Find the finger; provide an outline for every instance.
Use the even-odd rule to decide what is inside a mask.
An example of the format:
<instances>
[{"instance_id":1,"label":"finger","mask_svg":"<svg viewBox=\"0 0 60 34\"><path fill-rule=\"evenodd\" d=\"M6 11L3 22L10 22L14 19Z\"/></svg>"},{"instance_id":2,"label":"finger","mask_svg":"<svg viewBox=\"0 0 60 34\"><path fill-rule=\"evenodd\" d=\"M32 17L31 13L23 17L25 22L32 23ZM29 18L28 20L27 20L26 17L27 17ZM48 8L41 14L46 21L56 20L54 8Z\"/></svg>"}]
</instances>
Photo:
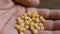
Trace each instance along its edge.
<instances>
[{"instance_id":1,"label":"finger","mask_svg":"<svg viewBox=\"0 0 60 34\"><path fill-rule=\"evenodd\" d=\"M21 4L28 7L33 7L39 5L39 0L12 0L19 4Z\"/></svg>"},{"instance_id":2,"label":"finger","mask_svg":"<svg viewBox=\"0 0 60 34\"><path fill-rule=\"evenodd\" d=\"M44 17L45 19L49 19L50 10L48 9L37 9L39 14L40 15Z\"/></svg>"},{"instance_id":3,"label":"finger","mask_svg":"<svg viewBox=\"0 0 60 34\"><path fill-rule=\"evenodd\" d=\"M47 20L43 23L44 25L45 30L49 30L52 31L53 30L54 22L53 20Z\"/></svg>"},{"instance_id":4,"label":"finger","mask_svg":"<svg viewBox=\"0 0 60 34\"><path fill-rule=\"evenodd\" d=\"M6 9L10 8L14 6L14 3L10 0L0 0L0 9Z\"/></svg>"},{"instance_id":5,"label":"finger","mask_svg":"<svg viewBox=\"0 0 60 34\"><path fill-rule=\"evenodd\" d=\"M60 19L60 10L51 10L50 13L50 17L49 15L50 19Z\"/></svg>"},{"instance_id":6,"label":"finger","mask_svg":"<svg viewBox=\"0 0 60 34\"><path fill-rule=\"evenodd\" d=\"M54 30L60 30L60 20L56 20L55 22L54 20Z\"/></svg>"},{"instance_id":7,"label":"finger","mask_svg":"<svg viewBox=\"0 0 60 34\"><path fill-rule=\"evenodd\" d=\"M53 34L60 34L60 31L53 31Z\"/></svg>"},{"instance_id":8,"label":"finger","mask_svg":"<svg viewBox=\"0 0 60 34\"><path fill-rule=\"evenodd\" d=\"M54 32L50 31L39 31L38 34L52 34Z\"/></svg>"}]
</instances>

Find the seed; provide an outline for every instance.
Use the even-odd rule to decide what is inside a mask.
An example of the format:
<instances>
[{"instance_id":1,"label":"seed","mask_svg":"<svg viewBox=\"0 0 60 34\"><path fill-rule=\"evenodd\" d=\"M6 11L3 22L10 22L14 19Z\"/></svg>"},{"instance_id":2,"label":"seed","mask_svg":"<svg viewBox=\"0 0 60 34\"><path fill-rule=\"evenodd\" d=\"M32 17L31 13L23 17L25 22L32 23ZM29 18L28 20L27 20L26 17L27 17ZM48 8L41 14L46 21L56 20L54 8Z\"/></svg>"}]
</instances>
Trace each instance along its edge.
<instances>
[{"instance_id":1,"label":"seed","mask_svg":"<svg viewBox=\"0 0 60 34\"><path fill-rule=\"evenodd\" d=\"M21 24L20 22L20 27L24 27L25 25L26 24L22 22Z\"/></svg>"},{"instance_id":2,"label":"seed","mask_svg":"<svg viewBox=\"0 0 60 34\"><path fill-rule=\"evenodd\" d=\"M37 14L38 19L39 17L39 15Z\"/></svg>"},{"instance_id":3,"label":"seed","mask_svg":"<svg viewBox=\"0 0 60 34\"><path fill-rule=\"evenodd\" d=\"M36 18L36 22L40 22L39 18Z\"/></svg>"},{"instance_id":4,"label":"seed","mask_svg":"<svg viewBox=\"0 0 60 34\"><path fill-rule=\"evenodd\" d=\"M19 23L23 21L20 20L22 20L19 16L17 19L18 24L21 24Z\"/></svg>"},{"instance_id":5,"label":"seed","mask_svg":"<svg viewBox=\"0 0 60 34\"><path fill-rule=\"evenodd\" d=\"M41 23L37 24L40 26L43 26L43 24Z\"/></svg>"},{"instance_id":6,"label":"seed","mask_svg":"<svg viewBox=\"0 0 60 34\"><path fill-rule=\"evenodd\" d=\"M38 23L34 23L34 27L37 27L38 25Z\"/></svg>"},{"instance_id":7,"label":"seed","mask_svg":"<svg viewBox=\"0 0 60 34\"><path fill-rule=\"evenodd\" d=\"M22 32L20 32L20 34L25 34Z\"/></svg>"},{"instance_id":8,"label":"seed","mask_svg":"<svg viewBox=\"0 0 60 34\"><path fill-rule=\"evenodd\" d=\"M30 21L27 21L26 19L25 24L28 25L29 25Z\"/></svg>"},{"instance_id":9,"label":"seed","mask_svg":"<svg viewBox=\"0 0 60 34\"><path fill-rule=\"evenodd\" d=\"M16 25L16 29L18 29L19 31L20 27L19 25L18 25Z\"/></svg>"},{"instance_id":10,"label":"seed","mask_svg":"<svg viewBox=\"0 0 60 34\"><path fill-rule=\"evenodd\" d=\"M30 24L30 26L33 26L34 24L33 20Z\"/></svg>"},{"instance_id":11,"label":"seed","mask_svg":"<svg viewBox=\"0 0 60 34\"><path fill-rule=\"evenodd\" d=\"M23 19L26 17L22 16L20 17Z\"/></svg>"},{"instance_id":12,"label":"seed","mask_svg":"<svg viewBox=\"0 0 60 34\"><path fill-rule=\"evenodd\" d=\"M32 26L30 26L30 30L34 30L34 27Z\"/></svg>"},{"instance_id":13,"label":"seed","mask_svg":"<svg viewBox=\"0 0 60 34\"><path fill-rule=\"evenodd\" d=\"M44 26L43 27L42 25L41 30L44 30Z\"/></svg>"},{"instance_id":14,"label":"seed","mask_svg":"<svg viewBox=\"0 0 60 34\"><path fill-rule=\"evenodd\" d=\"M35 18L32 18L33 21L35 21Z\"/></svg>"},{"instance_id":15,"label":"seed","mask_svg":"<svg viewBox=\"0 0 60 34\"><path fill-rule=\"evenodd\" d=\"M27 14L29 16L31 16L31 12L28 11Z\"/></svg>"},{"instance_id":16,"label":"seed","mask_svg":"<svg viewBox=\"0 0 60 34\"><path fill-rule=\"evenodd\" d=\"M38 26L35 28L38 30L42 29Z\"/></svg>"},{"instance_id":17,"label":"seed","mask_svg":"<svg viewBox=\"0 0 60 34\"><path fill-rule=\"evenodd\" d=\"M36 30L35 28L33 31L33 34L37 34L38 32L37 28Z\"/></svg>"},{"instance_id":18,"label":"seed","mask_svg":"<svg viewBox=\"0 0 60 34\"><path fill-rule=\"evenodd\" d=\"M26 28L23 28L24 31L26 31Z\"/></svg>"},{"instance_id":19,"label":"seed","mask_svg":"<svg viewBox=\"0 0 60 34\"><path fill-rule=\"evenodd\" d=\"M29 29L29 26L27 25L24 27L27 29Z\"/></svg>"},{"instance_id":20,"label":"seed","mask_svg":"<svg viewBox=\"0 0 60 34\"><path fill-rule=\"evenodd\" d=\"M36 17L37 15L36 14L32 14L32 17Z\"/></svg>"},{"instance_id":21,"label":"seed","mask_svg":"<svg viewBox=\"0 0 60 34\"><path fill-rule=\"evenodd\" d=\"M41 22L45 22L45 19L41 16L40 15L40 20Z\"/></svg>"},{"instance_id":22,"label":"seed","mask_svg":"<svg viewBox=\"0 0 60 34\"><path fill-rule=\"evenodd\" d=\"M21 31L19 32L21 32L25 31L24 30L21 26L19 30Z\"/></svg>"}]
</instances>

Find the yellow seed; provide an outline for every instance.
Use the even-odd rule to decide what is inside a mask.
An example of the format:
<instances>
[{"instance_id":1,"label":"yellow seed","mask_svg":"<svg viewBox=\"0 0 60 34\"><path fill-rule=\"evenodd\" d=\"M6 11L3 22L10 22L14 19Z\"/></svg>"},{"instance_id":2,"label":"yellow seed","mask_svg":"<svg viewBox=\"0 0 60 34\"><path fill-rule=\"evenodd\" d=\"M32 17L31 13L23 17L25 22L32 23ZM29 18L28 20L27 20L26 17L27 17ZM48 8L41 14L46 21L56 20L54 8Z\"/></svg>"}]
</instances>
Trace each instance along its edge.
<instances>
[{"instance_id":1,"label":"yellow seed","mask_svg":"<svg viewBox=\"0 0 60 34\"><path fill-rule=\"evenodd\" d=\"M20 20L22 20L19 16L17 19L18 24L21 24L19 23L23 21Z\"/></svg>"},{"instance_id":2,"label":"yellow seed","mask_svg":"<svg viewBox=\"0 0 60 34\"><path fill-rule=\"evenodd\" d=\"M30 30L34 30L34 27L32 26L30 26Z\"/></svg>"},{"instance_id":3,"label":"yellow seed","mask_svg":"<svg viewBox=\"0 0 60 34\"><path fill-rule=\"evenodd\" d=\"M21 24L20 22L20 27L24 27L25 25L25 23L23 21Z\"/></svg>"},{"instance_id":4,"label":"yellow seed","mask_svg":"<svg viewBox=\"0 0 60 34\"><path fill-rule=\"evenodd\" d=\"M45 19L41 16L40 15L40 20L41 22L45 22Z\"/></svg>"},{"instance_id":5,"label":"yellow seed","mask_svg":"<svg viewBox=\"0 0 60 34\"><path fill-rule=\"evenodd\" d=\"M24 31L26 31L26 28L23 28Z\"/></svg>"},{"instance_id":6,"label":"yellow seed","mask_svg":"<svg viewBox=\"0 0 60 34\"><path fill-rule=\"evenodd\" d=\"M20 32L20 34L24 34L24 32Z\"/></svg>"},{"instance_id":7,"label":"yellow seed","mask_svg":"<svg viewBox=\"0 0 60 34\"><path fill-rule=\"evenodd\" d=\"M22 16L20 17L23 19L26 17Z\"/></svg>"},{"instance_id":8,"label":"yellow seed","mask_svg":"<svg viewBox=\"0 0 60 34\"><path fill-rule=\"evenodd\" d=\"M37 27L38 25L38 23L34 23L34 27Z\"/></svg>"},{"instance_id":9,"label":"yellow seed","mask_svg":"<svg viewBox=\"0 0 60 34\"><path fill-rule=\"evenodd\" d=\"M30 17L28 21L30 21L31 23L32 19Z\"/></svg>"},{"instance_id":10,"label":"yellow seed","mask_svg":"<svg viewBox=\"0 0 60 34\"><path fill-rule=\"evenodd\" d=\"M24 28L29 29L29 26L27 25L24 26L26 27Z\"/></svg>"},{"instance_id":11,"label":"yellow seed","mask_svg":"<svg viewBox=\"0 0 60 34\"><path fill-rule=\"evenodd\" d=\"M44 30L44 26L43 27L42 25L41 30Z\"/></svg>"},{"instance_id":12,"label":"yellow seed","mask_svg":"<svg viewBox=\"0 0 60 34\"><path fill-rule=\"evenodd\" d=\"M32 17L36 17L37 15L33 13L32 16Z\"/></svg>"},{"instance_id":13,"label":"yellow seed","mask_svg":"<svg viewBox=\"0 0 60 34\"><path fill-rule=\"evenodd\" d=\"M37 25L42 26L43 26L43 23L40 23Z\"/></svg>"},{"instance_id":14,"label":"yellow seed","mask_svg":"<svg viewBox=\"0 0 60 34\"><path fill-rule=\"evenodd\" d=\"M36 18L36 22L40 22L39 18Z\"/></svg>"},{"instance_id":15,"label":"yellow seed","mask_svg":"<svg viewBox=\"0 0 60 34\"><path fill-rule=\"evenodd\" d=\"M27 14L29 16L31 16L31 12L28 11Z\"/></svg>"},{"instance_id":16,"label":"yellow seed","mask_svg":"<svg viewBox=\"0 0 60 34\"><path fill-rule=\"evenodd\" d=\"M36 20L33 16L32 20L35 21Z\"/></svg>"},{"instance_id":17,"label":"yellow seed","mask_svg":"<svg viewBox=\"0 0 60 34\"><path fill-rule=\"evenodd\" d=\"M33 31L33 34L37 34L38 32L37 28L36 30L35 28Z\"/></svg>"},{"instance_id":18,"label":"yellow seed","mask_svg":"<svg viewBox=\"0 0 60 34\"><path fill-rule=\"evenodd\" d=\"M16 25L16 29L18 29L19 31L20 27L19 25L18 25Z\"/></svg>"},{"instance_id":19,"label":"yellow seed","mask_svg":"<svg viewBox=\"0 0 60 34\"><path fill-rule=\"evenodd\" d=\"M27 21L26 19L25 24L28 25L29 25L30 21Z\"/></svg>"},{"instance_id":20,"label":"yellow seed","mask_svg":"<svg viewBox=\"0 0 60 34\"><path fill-rule=\"evenodd\" d=\"M42 29L38 26L35 28L38 30Z\"/></svg>"},{"instance_id":21,"label":"yellow seed","mask_svg":"<svg viewBox=\"0 0 60 34\"><path fill-rule=\"evenodd\" d=\"M24 30L21 26L19 30L21 31L19 32L24 32Z\"/></svg>"},{"instance_id":22,"label":"yellow seed","mask_svg":"<svg viewBox=\"0 0 60 34\"><path fill-rule=\"evenodd\" d=\"M25 16L25 20L29 20L30 18L31 17Z\"/></svg>"},{"instance_id":23,"label":"yellow seed","mask_svg":"<svg viewBox=\"0 0 60 34\"><path fill-rule=\"evenodd\" d=\"M34 24L33 20L30 24L30 26L33 26Z\"/></svg>"},{"instance_id":24,"label":"yellow seed","mask_svg":"<svg viewBox=\"0 0 60 34\"><path fill-rule=\"evenodd\" d=\"M37 16L38 17L39 17L38 13Z\"/></svg>"}]
</instances>

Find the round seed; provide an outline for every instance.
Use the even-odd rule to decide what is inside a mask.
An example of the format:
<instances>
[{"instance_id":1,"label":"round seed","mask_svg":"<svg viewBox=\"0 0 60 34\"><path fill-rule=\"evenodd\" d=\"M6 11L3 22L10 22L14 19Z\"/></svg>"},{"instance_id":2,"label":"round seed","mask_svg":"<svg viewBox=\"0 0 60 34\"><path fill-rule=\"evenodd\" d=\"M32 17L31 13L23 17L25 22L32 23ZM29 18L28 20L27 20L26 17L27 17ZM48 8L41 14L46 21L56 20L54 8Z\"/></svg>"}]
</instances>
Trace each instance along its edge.
<instances>
[{"instance_id":1,"label":"round seed","mask_svg":"<svg viewBox=\"0 0 60 34\"><path fill-rule=\"evenodd\" d=\"M38 32L37 28L36 30L35 28L33 31L33 34L37 34Z\"/></svg>"},{"instance_id":2,"label":"round seed","mask_svg":"<svg viewBox=\"0 0 60 34\"><path fill-rule=\"evenodd\" d=\"M35 18L33 16L32 20L35 21Z\"/></svg>"},{"instance_id":3,"label":"round seed","mask_svg":"<svg viewBox=\"0 0 60 34\"><path fill-rule=\"evenodd\" d=\"M31 16L31 12L28 11L27 14L29 16Z\"/></svg>"},{"instance_id":4,"label":"round seed","mask_svg":"<svg viewBox=\"0 0 60 34\"><path fill-rule=\"evenodd\" d=\"M42 25L41 30L44 30L44 27Z\"/></svg>"},{"instance_id":5,"label":"round seed","mask_svg":"<svg viewBox=\"0 0 60 34\"><path fill-rule=\"evenodd\" d=\"M30 22L26 20L25 23L27 25L29 25Z\"/></svg>"},{"instance_id":6,"label":"round seed","mask_svg":"<svg viewBox=\"0 0 60 34\"><path fill-rule=\"evenodd\" d=\"M26 17L22 16L20 17L23 19Z\"/></svg>"},{"instance_id":7,"label":"round seed","mask_svg":"<svg viewBox=\"0 0 60 34\"><path fill-rule=\"evenodd\" d=\"M20 27L24 27L25 25L24 21L23 23L20 23Z\"/></svg>"},{"instance_id":8,"label":"round seed","mask_svg":"<svg viewBox=\"0 0 60 34\"><path fill-rule=\"evenodd\" d=\"M16 25L16 29L18 29L19 31L20 27L19 25L18 25Z\"/></svg>"},{"instance_id":9,"label":"round seed","mask_svg":"<svg viewBox=\"0 0 60 34\"><path fill-rule=\"evenodd\" d=\"M24 30L21 26L20 28L20 32L24 32Z\"/></svg>"},{"instance_id":10,"label":"round seed","mask_svg":"<svg viewBox=\"0 0 60 34\"><path fill-rule=\"evenodd\" d=\"M42 26L43 26L43 23L40 23L37 25Z\"/></svg>"},{"instance_id":11,"label":"round seed","mask_svg":"<svg viewBox=\"0 0 60 34\"><path fill-rule=\"evenodd\" d=\"M41 28L38 26L35 28L39 31Z\"/></svg>"},{"instance_id":12,"label":"round seed","mask_svg":"<svg viewBox=\"0 0 60 34\"><path fill-rule=\"evenodd\" d=\"M24 32L20 32L20 34L24 34Z\"/></svg>"},{"instance_id":13,"label":"round seed","mask_svg":"<svg viewBox=\"0 0 60 34\"><path fill-rule=\"evenodd\" d=\"M30 24L30 26L33 26L34 24L33 20Z\"/></svg>"},{"instance_id":14,"label":"round seed","mask_svg":"<svg viewBox=\"0 0 60 34\"><path fill-rule=\"evenodd\" d=\"M27 29L29 29L29 26L27 25L24 27Z\"/></svg>"},{"instance_id":15,"label":"round seed","mask_svg":"<svg viewBox=\"0 0 60 34\"><path fill-rule=\"evenodd\" d=\"M38 23L34 23L34 27L37 27L38 25Z\"/></svg>"},{"instance_id":16,"label":"round seed","mask_svg":"<svg viewBox=\"0 0 60 34\"><path fill-rule=\"evenodd\" d=\"M32 26L30 26L30 30L34 30L34 27Z\"/></svg>"}]
</instances>

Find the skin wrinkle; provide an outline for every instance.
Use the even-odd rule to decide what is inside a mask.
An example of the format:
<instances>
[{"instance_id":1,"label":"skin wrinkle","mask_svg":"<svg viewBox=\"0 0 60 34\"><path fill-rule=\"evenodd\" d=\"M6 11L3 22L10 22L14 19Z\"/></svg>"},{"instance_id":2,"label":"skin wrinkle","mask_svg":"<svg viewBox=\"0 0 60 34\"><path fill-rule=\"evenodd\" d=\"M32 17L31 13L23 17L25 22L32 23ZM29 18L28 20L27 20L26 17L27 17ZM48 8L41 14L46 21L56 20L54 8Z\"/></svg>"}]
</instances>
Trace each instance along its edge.
<instances>
[{"instance_id":1,"label":"skin wrinkle","mask_svg":"<svg viewBox=\"0 0 60 34\"><path fill-rule=\"evenodd\" d=\"M13 17L11 15L13 15L14 13L13 14L10 14L11 11L8 12L7 14L3 15L6 16L6 18L4 18L4 20L2 19L3 18L3 16L0 17L0 19L2 19L3 20L2 23L4 20L6 21L4 22L4 25L1 26L1 28L3 28L6 25L7 21L9 21L10 18ZM8 15L9 12L10 16L8 16L9 18L8 19L6 15ZM5 20L7 18L7 20ZM14 9L14 8L13 8ZM2 29L1 30L2 30Z\"/></svg>"}]
</instances>

